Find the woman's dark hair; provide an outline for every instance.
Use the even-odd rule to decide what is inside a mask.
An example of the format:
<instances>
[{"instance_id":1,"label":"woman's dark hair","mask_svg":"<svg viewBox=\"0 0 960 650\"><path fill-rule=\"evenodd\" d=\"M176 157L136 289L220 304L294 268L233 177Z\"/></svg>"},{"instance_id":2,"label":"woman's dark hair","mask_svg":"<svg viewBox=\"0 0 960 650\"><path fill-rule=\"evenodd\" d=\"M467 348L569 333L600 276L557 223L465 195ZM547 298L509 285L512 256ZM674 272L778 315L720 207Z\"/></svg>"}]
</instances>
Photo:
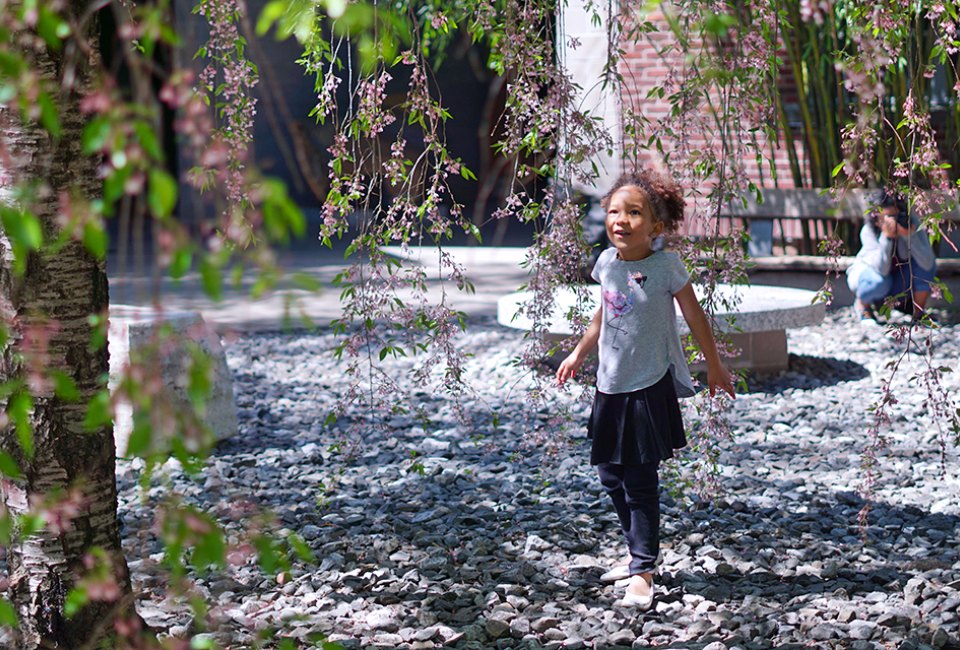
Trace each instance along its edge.
<instances>
[{"instance_id":1,"label":"woman's dark hair","mask_svg":"<svg viewBox=\"0 0 960 650\"><path fill-rule=\"evenodd\" d=\"M893 207L897 210L896 220L899 225L904 228L908 228L910 223L909 213L907 203L902 194L894 189L886 187L882 189L879 194L877 201L877 207L881 209ZM873 225L878 226L876 217Z\"/></svg>"},{"instance_id":2,"label":"woman's dark hair","mask_svg":"<svg viewBox=\"0 0 960 650\"><path fill-rule=\"evenodd\" d=\"M685 203L681 186L673 179L665 175L644 170L623 173L615 182L610 190L601 200L601 205L604 210L608 209L610 200L613 194L623 187L634 186L641 190L647 197L655 219L664 224L665 233L674 233L683 221Z\"/></svg>"}]
</instances>

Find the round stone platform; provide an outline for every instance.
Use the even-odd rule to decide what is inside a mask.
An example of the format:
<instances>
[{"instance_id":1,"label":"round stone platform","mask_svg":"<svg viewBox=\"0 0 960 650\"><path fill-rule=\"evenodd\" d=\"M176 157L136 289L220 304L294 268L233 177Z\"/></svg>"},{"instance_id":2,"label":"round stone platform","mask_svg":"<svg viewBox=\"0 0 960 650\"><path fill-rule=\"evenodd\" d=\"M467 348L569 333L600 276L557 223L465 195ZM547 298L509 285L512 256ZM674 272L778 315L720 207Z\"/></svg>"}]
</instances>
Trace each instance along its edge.
<instances>
[{"instance_id":1,"label":"round stone platform","mask_svg":"<svg viewBox=\"0 0 960 650\"><path fill-rule=\"evenodd\" d=\"M718 305L732 305L731 310L719 306L714 314L716 328L729 334L732 344L740 350L740 354L727 360L729 367L765 371L785 370L789 364L785 329L815 325L822 322L826 312L826 304L814 301L815 292L801 289L759 285L748 286L718 285L716 295ZM508 327L530 330L533 324L522 312L521 307L532 299L532 292L516 292L501 297L498 302L498 322ZM556 295L556 303L550 317L548 331L556 336L569 336L574 333L566 315L577 302L577 293L574 287L561 287ZM590 313L599 305L600 285L590 285L586 287ZM682 334L689 331L677 305L677 323ZM703 294L697 287L698 297Z\"/></svg>"}]
</instances>

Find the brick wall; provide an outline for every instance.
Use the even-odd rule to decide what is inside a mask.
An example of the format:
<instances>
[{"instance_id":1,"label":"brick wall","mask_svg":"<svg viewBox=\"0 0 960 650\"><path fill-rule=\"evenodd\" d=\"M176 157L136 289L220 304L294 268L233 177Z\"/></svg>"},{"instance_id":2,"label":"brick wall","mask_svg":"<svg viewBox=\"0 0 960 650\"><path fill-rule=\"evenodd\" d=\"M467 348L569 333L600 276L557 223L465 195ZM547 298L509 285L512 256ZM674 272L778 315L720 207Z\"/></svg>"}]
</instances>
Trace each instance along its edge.
<instances>
[{"instance_id":1,"label":"brick wall","mask_svg":"<svg viewBox=\"0 0 960 650\"><path fill-rule=\"evenodd\" d=\"M624 55L620 70L624 79L622 94L623 120L629 123L631 112L650 122L638 128L642 141L668 124L676 127L676 118L670 118L671 106L668 96L678 88L670 78L683 68L683 58L675 52L664 58L657 50L670 46L674 39L662 14L652 13L647 18L658 25L659 30L643 36L638 40L623 43ZM779 135L779 143L768 142L760 132L756 136L764 154L764 160L759 164L752 149L744 146L746 138L742 133L729 143L738 152L734 161L746 178L763 187L793 188L795 185L785 144L788 136L781 131ZM685 127L689 148L692 152L707 150L721 151L722 143L716 126L705 112L700 111ZM788 67L781 71L778 85L784 102L796 102L796 85ZM693 216L687 226L688 234L695 235L714 231L718 224ZM675 160L670 163L670 171L688 184L692 183L688 163ZM639 158L640 164L659 168L663 167L663 160L654 152L642 152ZM803 183L807 183L803 142L792 135L803 176ZM648 97L650 91L666 84L667 97ZM665 134L663 139L666 149L674 146L675 140ZM721 232L730 232L730 223L720 225ZM625 135L625 150L629 151L629 136ZM776 171L776 179L770 171L771 159Z\"/></svg>"}]
</instances>

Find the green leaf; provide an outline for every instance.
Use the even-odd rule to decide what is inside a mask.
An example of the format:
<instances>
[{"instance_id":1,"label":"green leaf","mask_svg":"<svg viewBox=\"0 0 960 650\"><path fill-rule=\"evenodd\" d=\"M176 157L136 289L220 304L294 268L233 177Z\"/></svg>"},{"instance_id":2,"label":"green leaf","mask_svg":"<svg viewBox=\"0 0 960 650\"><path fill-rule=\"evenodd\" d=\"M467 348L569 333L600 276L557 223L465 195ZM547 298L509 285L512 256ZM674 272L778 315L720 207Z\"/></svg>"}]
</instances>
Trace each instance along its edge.
<instances>
[{"instance_id":1,"label":"green leaf","mask_svg":"<svg viewBox=\"0 0 960 650\"><path fill-rule=\"evenodd\" d=\"M89 597L85 588L81 586L77 586L70 591L64 603L64 612L68 619L77 614L89 601Z\"/></svg>"},{"instance_id":2,"label":"green leaf","mask_svg":"<svg viewBox=\"0 0 960 650\"><path fill-rule=\"evenodd\" d=\"M283 0L273 0L265 5L257 21L255 29L257 36L264 36L270 29L284 14L287 8L287 3Z\"/></svg>"},{"instance_id":3,"label":"green leaf","mask_svg":"<svg viewBox=\"0 0 960 650\"><path fill-rule=\"evenodd\" d=\"M303 538L296 534L292 534L287 537L288 542L295 553L300 560L311 564L316 562L316 557Z\"/></svg>"},{"instance_id":4,"label":"green leaf","mask_svg":"<svg viewBox=\"0 0 960 650\"><path fill-rule=\"evenodd\" d=\"M176 182L168 172L162 169L155 168L150 171L147 201L152 213L160 219L165 219L170 216L176 204L178 191Z\"/></svg>"},{"instance_id":5,"label":"green leaf","mask_svg":"<svg viewBox=\"0 0 960 650\"><path fill-rule=\"evenodd\" d=\"M169 270L170 276L174 279L181 279L189 270L192 265L193 253L191 249L186 247L178 247L173 253Z\"/></svg>"},{"instance_id":6,"label":"green leaf","mask_svg":"<svg viewBox=\"0 0 960 650\"><path fill-rule=\"evenodd\" d=\"M253 545L257 550L259 563L262 570L266 573L271 574L275 573L279 569L287 567L282 555L277 550L275 544L272 539L262 535L253 539Z\"/></svg>"},{"instance_id":7,"label":"green leaf","mask_svg":"<svg viewBox=\"0 0 960 650\"><path fill-rule=\"evenodd\" d=\"M5 76L9 78L18 78L28 66L22 55L18 52L0 51L0 76Z\"/></svg>"},{"instance_id":8,"label":"green leaf","mask_svg":"<svg viewBox=\"0 0 960 650\"><path fill-rule=\"evenodd\" d=\"M152 437L152 425L149 415L141 410L136 410L133 416L133 427L127 442L125 453L125 457L130 458L137 457L146 458L150 449Z\"/></svg>"},{"instance_id":9,"label":"green leaf","mask_svg":"<svg viewBox=\"0 0 960 650\"><path fill-rule=\"evenodd\" d=\"M190 646L191 650L211 650L216 647L213 639L209 637L194 637L191 639Z\"/></svg>"},{"instance_id":10,"label":"green leaf","mask_svg":"<svg viewBox=\"0 0 960 650\"><path fill-rule=\"evenodd\" d=\"M7 452L0 451L0 475L6 476L12 478L19 478L21 475L20 469L16 461Z\"/></svg>"},{"instance_id":11,"label":"green leaf","mask_svg":"<svg viewBox=\"0 0 960 650\"><path fill-rule=\"evenodd\" d=\"M195 547L191 556L191 562L196 569L203 570L210 566L221 568L226 565L226 555L227 545L223 533L214 522L208 521L211 527L210 531L203 535Z\"/></svg>"},{"instance_id":12,"label":"green leaf","mask_svg":"<svg viewBox=\"0 0 960 650\"><path fill-rule=\"evenodd\" d=\"M62 132L59 116L59 111L51 95L45 91L41 91L38 95L37 99L40 109L40 122L53 138L57 139L61 136Z\"/></svg>"},{"instance_id":13,"label":"green leaf","mask_svg":"<svg viewBox=\"0 0 960 650\"><path fill-rule=\"evenodd\" d=\"M18 628L19 624L15 609L10 601L0 597L0 626L14 629Z\"/></svg>"},{"instance_id":14,"label":"green leaf","mask_svg":"<svg viewBox=\"0 0 960 650\"><path fill-rule=\"evenodd\" d=\"M105 426L109 425L112 421L112 416L110 402L110 396L108 390L101 390L93 397L87 407L84 423L84 427L89 431L95 431Z\"/></svg>"},{"instance_id":15,"label":"green leaf","mask_svg":"<svg viewBox=\"0 0 960 650\"><path fill-rule=\"evenodd\" d=\"M195 409L201 413L205 410L207 400L213 390L213 372L210 358L203 351L198 349L192 355L191 361L188 372L187 394Z\"/></svg>"},{"instance_id":16,"label":"green leaf","mask_svg":"<svg viewBox=\"0 0 960 650\"><path fill-rule=\"evenodd\" d=\"M290 278L291 282L297 287L309 292L319 292L323 285L314 277L306 273L300 272L291 274Z\"/></svg>"},{"instance_id":17,"label":"green leaf","mask_svg":"<svg viewBox=\"0 0 960 650\"><path fill-rule=\"evenodd\" d=\"M303 237L306 232L306 220L301 209L289 196L283 183L274 179L268 179L264 184L264 201L263 208L264 226L272 241L289 242L291 232L298 237Z\"/></svg>"},{"instance_id":18,"label":"green leaf","mask_svg":"<svg viewBox=\"0 0 960 650\"><path fill-rule=\"evenodd\" d=\"M0 513L0 544L9 547L14 538L15 524L15 517L8 511L4 513Z\"/></svg>"},{"instance_id":19,"label":"green leaf","mask_svg":"<svg viewBox=\"0 0 960 650\"><path fill-rule=\"evenodd\" d=\"M18 440L25 455L32 460L35 450L33 432L30 417L34 404L32 396L24 391L19 391L10 397L7 406L7 414L14 423Z\"/></svg>"},{"instance_id":20,"label":"green leaf","mask_svg":"<svg viewBox=\"0 0 960 650\"><path fill-rule=\"evenodd\" d=\"M99 260L105 259L107 253L108 243L108 234L100 221L96 220L91 220L84 223L83 234L83 241L84 245L90 254Z\"/></svg>"},{"instance_id":21,"label":"green leaf","mask_svg":"<svg viewBox=\"0 0 960 650\"><path fill-rule=\"evenodd\" d=\"M104 348L107 342L108 320L105 316L98 314L92 314L88 316L88 322L92 330L90 344L91 350L99 350Z\"/></svg>"},{"instance_id":22,"label":"green leaf","mask_svg":"<svg viewBox=\"0 0 960 650\"><path fill-rule=\"evenodd\" d=\"M51 369L48 373L54 385L54 391L57 397L67 402L77 402L80 398L80 393L72 377L63 371L55 369Z\"/></svg>"},{"instance_id":23,"label":"green leaf","mask_svg":"<svg viewBox=\"0 0 960 650\"><path fill-rule=\"evenodd\" d=\"M25 539L44 529L45 525L44 519L39 513L34 512L27 513L16 518L16 531L19 539Z\"/></svg>"},{"instance_id":24,"label":"green leaf","mask_svg":"<svg viewBox=\"0 0 960 650\"><path fill-rule=\"evenodd\" d=\"M39 219L31 213L18 209L0 205L0 218L4 232L14 245L31 250L38 250L42 244L43 240L42 228Z\"/></svg>"},{"instance_id":25,"label":"green leaf","mask_svg":"<svg viewBox=\"0 0 960 650\"><path fill-rule=\"evenodd\" d=\"M467 229L468 233L474 237L478 242L482 243L482 235L480 230L478 226L472 222L468 222Z\"/></svg>"},{"instance_id":26,"label":"green leaf","mask_svg":"<svg viewBox=\"0 0 960 650\"><path fill-rule=\"evenodd\" d=\"M84 129L81 138L82 147L85 154L89 155L102 150L106 144L111 132L111 124L104 116L99 116L92 119Z\"/></svg>"},{"instance_id":27,"label":"green leaf","mask_svg":"<svg viewBox=\"0 0 960 650\"><path fill-rule=\"evenodd\" d=\"M21 275L26 271L26 264L30 252L39 249L43 243L43 232L39 219L31 213L21 209L0 205L0 226L8 238L14 257L14 266L15 272Z\"/></svg>"},{"instance_id":28,"label":"green leaf","mask_svg":"<svg viewBox=\"0 0 960 650\"><path fill-rule=\"evenodd\" d=\"M41 5L39 9L36 28L38 33L43 39L51 50L58 51L61 49L63 40L69 36L71 31L69 25L65 22L55 13L51 11L47 5Z\"/></svg>"},{"instance_id":29,"label":"green leaf","mask_svg":"<svg viewBox=\"0 0 960 650\"><path fill-rule=\"evenodd\" d=\"M137 121L134 125L134 130L140 145L148 155L158 162L163 162L164 156L162 149L152 127L147 123L143 121Z\"/></svg>"},{"instance_id":30,"label":"green leaf","mask_svg":"<svg viewBox=\"0 0 960 650\"><path fill-rule=\"evenodd\" d=\"M109 215L113 203L119 200L125 193L125 187L126 183L133 171L130 166L123 166L118 168L114 168L106 177L104 181L104 201L105 213Z\"/></svg>"},{"instance_id":31,"label":"green leaf","mask_svg":"<svg viewBox=\"0 0 960 650\"><path fill-rule=\"evenodd\" d=\"M722 38L727 36L730 28L737 24L737 20L734 16L723 14L709 13L706 17L703 23L703 27L704 31L716 37Z\"/></svg>"},{"instance_id":32,"label":"green leaf","mask_svg":"<svg viewBox=\"0 0 960 650\"><path fill-rule=\"evenodd\" d=\"M222 270L212 262L210 257L206 256L201 259L199 268L201 276L202 283L205 293L213 299L218 301L222 298L223 280Z\"/></svg>"}]
</instances>

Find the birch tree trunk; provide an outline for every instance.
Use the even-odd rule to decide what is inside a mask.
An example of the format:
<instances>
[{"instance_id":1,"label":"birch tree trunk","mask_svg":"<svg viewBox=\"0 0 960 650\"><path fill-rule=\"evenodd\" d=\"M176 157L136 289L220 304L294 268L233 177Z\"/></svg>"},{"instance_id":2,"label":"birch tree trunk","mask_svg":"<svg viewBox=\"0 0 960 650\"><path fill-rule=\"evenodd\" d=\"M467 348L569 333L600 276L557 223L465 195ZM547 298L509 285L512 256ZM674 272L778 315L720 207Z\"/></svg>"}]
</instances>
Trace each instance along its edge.
<instances>
[{"instance_id":1,"label":"birch tree trunk","mask_svg":"<svg viewBox=\"0 0 960 650\"><path fill-rule=\"evenodd\" d=\"M23 479L4 480L0 489L5 507L13 514L26 513L49 496L64 497L69 490L81 493L78 514L63 531L51 526L20 541L8 554L10 593L20 621L16 644L22 648L77 648L112 631L115 617L133 612L128 569L122 554L118 522L114 443L110 426L87 432L84 426L86 406L108 372L107 348L92 349L90 315L107 315L108 288L104 261L93 258L80 243L72 242L52 255L42 250L30 255L25 275L14 273L9 238L0 230L0 314L11 336L0 357L0 381L31 377L31 346L48 335L48 365L67 373L76 383L81 399L73 404L60 399L42 382L29 382L34 401L31 417L35 452L32 458L23 453L9 424L0 434L0 445L20 462ZM0 107L0 133L10 157L0 159L0 201L11 203L10 188L18 184L37 183L40 188L29 208L40 219L47 242L58 236L58 205L62 193L77 192L90 198L100 191L94 163L81 154L81 136L85 120L79 109L78 90L87 87L94 61L78 60L83 49L67 43L59 52L38 52L34 65L43 76L61 83L57 76L68 67L77 75L74 89L63 92L59 101L62 136L56 140L35 125L22 125L19 114ZM102 593L71 618L63 616L64 597L83 574L85 559L93 548L101 548L109 559L107 598ZM64 66L63 57L73 55L75 66ZM85 9L86 2L73 2L74 9Z\"/></svg>"}]
</instances>

